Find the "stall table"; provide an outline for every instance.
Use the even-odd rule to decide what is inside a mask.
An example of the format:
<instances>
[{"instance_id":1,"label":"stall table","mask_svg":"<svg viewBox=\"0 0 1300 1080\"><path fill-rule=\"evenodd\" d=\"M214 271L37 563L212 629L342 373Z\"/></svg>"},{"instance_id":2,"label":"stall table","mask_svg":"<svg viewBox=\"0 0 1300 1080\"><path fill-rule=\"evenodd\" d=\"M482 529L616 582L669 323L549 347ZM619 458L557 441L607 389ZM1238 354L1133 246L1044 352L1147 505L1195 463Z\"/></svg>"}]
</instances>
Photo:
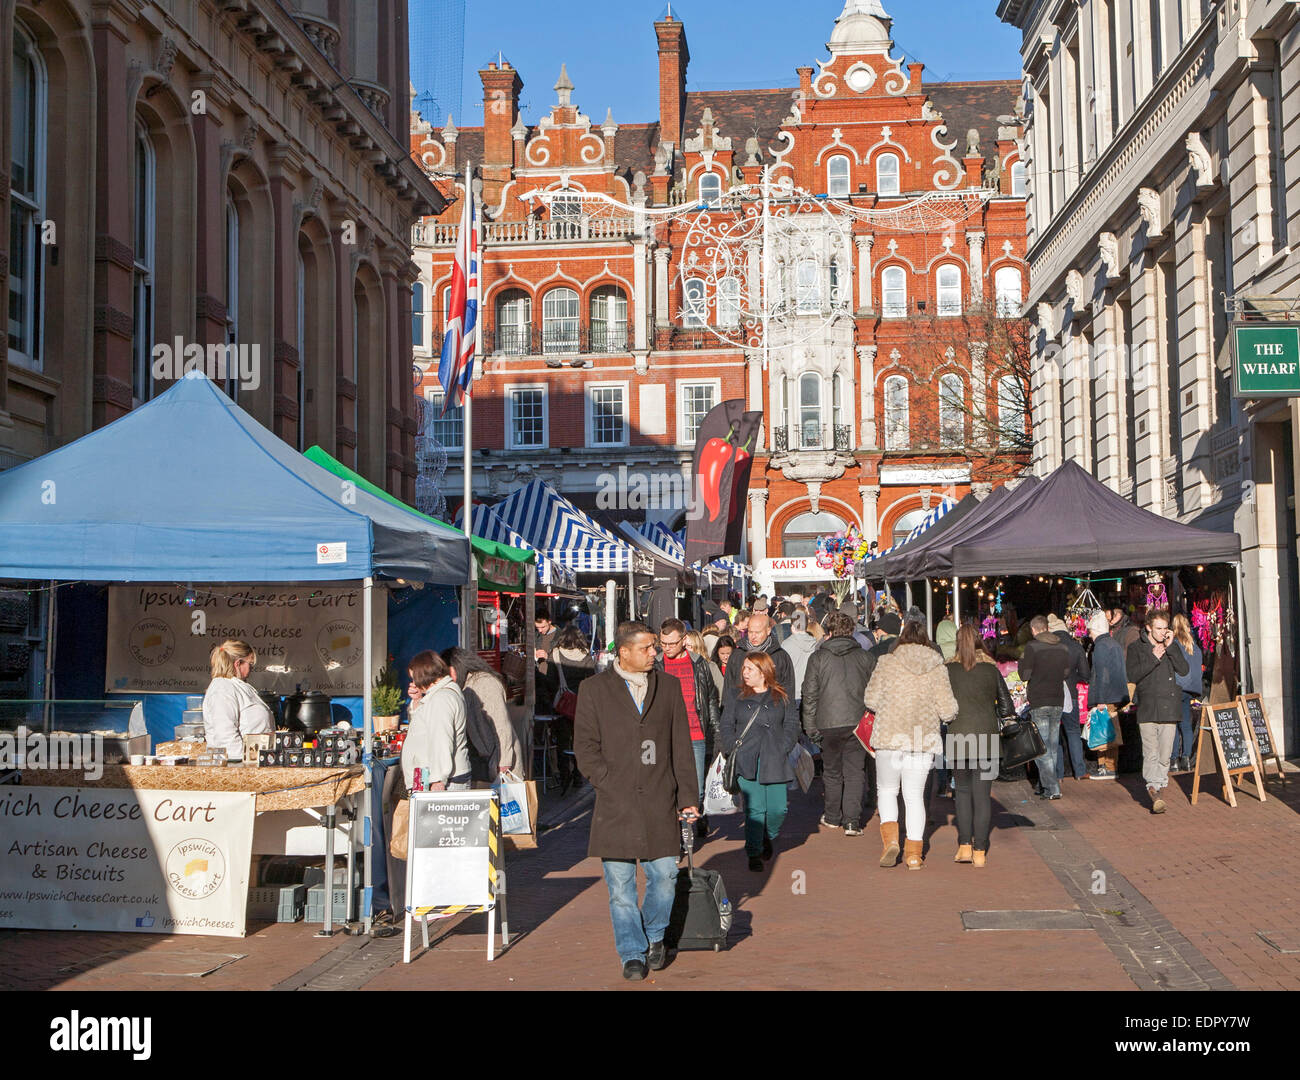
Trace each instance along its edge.
<instances>
[{"instance_id":1,"label":"stall table","mask_svg":"<svg viewBox=\"0 0 1300 1080\"><path fill-rule=\"evenodd\" d=\"M321 808L326 831L323 935L333 933L333 866L336 807L346 799L353 813L348 827L346 920L352 920L352 877L355 848L356 796L365 790L364 769L359 765L341 769L232 766L221 767L104 765L102 777L90 781L81 770L24 770L22 783L33 786L193 791L238 791L256 794L255 813Z\"/></svg>"}]
</instances>

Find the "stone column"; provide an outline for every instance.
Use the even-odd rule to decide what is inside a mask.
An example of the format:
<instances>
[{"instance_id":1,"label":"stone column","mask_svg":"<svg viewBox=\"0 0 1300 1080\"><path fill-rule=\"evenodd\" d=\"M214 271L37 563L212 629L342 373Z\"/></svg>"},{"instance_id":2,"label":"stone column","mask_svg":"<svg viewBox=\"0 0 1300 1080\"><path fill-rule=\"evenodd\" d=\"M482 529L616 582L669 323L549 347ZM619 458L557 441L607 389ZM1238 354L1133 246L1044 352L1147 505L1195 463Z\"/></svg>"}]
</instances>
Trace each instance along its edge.
<instances>
[{"instance_id":1,"label":"stone column","mask_svg":"<svg viewBox=\"0 0 1300 1080\"><path fill-rule=\"evenodd\" d=\"M649 298L647 264L647 244L643 235L639 233L633 241L633 265L634 271L632 304L633 308L633 349L638 352L644 352L647 348L647 320L650 307Z\"/></svg>"},{"instance_id":2,"label":"stone column","mask_svg":"<svg viewBox=\"0 0 1300 1080\"><path fill-rule=\"evenodd\" d=\"M288 143L275 143L270 146L268 155L271 167L270 184L274 237L274 263L272 275L274 303L272 356L268 371L265 356L263 360L263 378L268 380L271 394L275 433L291 445L295 445L299 409L296 394L297 371L300 360L297 348L297 215L294 204L294 173L299 163Z\"/></svg>"},{"instance_id":3,"label":"stone column","mask_svg":"<svg viewBox=\"0 0 1300 1080\"><path fill-rule=\"evenodd\" d=\"M984 298L984 261L983 254L985 238L985 232L968 232L967 237L969 253L969 265L972 303L981 303Z\"/></svg>"},{"instance_id":4,"label":"stone column","mask_svg":"<svg viewBox=\"0 0 1300 1080\"><path fill-rule=\"evenodd\" d=\"M196 152L195 236L196 240L195 292L195 341L204 344L225 342L226 318L224 267L226 244L225 208L225 182L221 148L224 133L216 110L225 106L224 95L219 92L213 72L206 71L196 74L193 85L205 93L207 101L207 111L191 116Z\"/></svg>"},{"instance_id":5,"label":"stone column","mask_svg":"<svg viewBox=\"0 0 1300 1080\"><path fill-rule=\"evenodd\" d=\"M874 364L878 350L876 345L859 345L857 350L860 367L859 381L861 406L859 415L860 431L860 445L865 449L874 449L878 447L875 413L875 379Z\"/></svg>"},{"instance_id":6,"label":"stone column","mask_svg":"<svg viewBox=\"0 0 1300 1080\"><path fill-rule=\"evenodd\" d=\"M746 351L745 358L747 377L747 410L764 412L764 421L756 450L769 449L773 442L771 432L772 424L768 411L764 406L764 400L762 376L762 355L759 350Z\"/></svg>"},{"instance_id":7,"label":"stone column","mask_svg":"<svg viewBox=\"0 0 1300 1080\"><path fill-rule=\"evenodd\" d=\"M858 310L871 310L873 305L872 294L872 267L871 254L874 243L874 235L859 235L854 237L858 252L859 267L858 272Z\"/></svg>"},{"instance_id":8,"label":"stone column","mask_svg":"<svg viewBox=\"0 0 1300 1080\"><path fill-rule=\"evenodd\" d=\"M754 565L767 558L767 529L766 508L769 492L766 488L748 490L748 496L751 506L751 541L750 545L751 565Z\"/></svg>"},{"instance_id":9,"label":"stone column","mask_svg":"<svg viewBox=\"0 0 1300 1080\"><path fill-rule=\"evenodd\" d=\"M988 348L988 342L973 341L968 343L968 349L971 359L971 403L973 423L972 438L975 445L980 446L989 442L990 429L994 426L989 415L987 400L987 377L985 364ZM1001 418L997 420L999 427Z\"/></svg>"},{"instance_id":10,"label":"stone column","mask_svg":"<svg viewBox=\"0 0 1300 1080\"><path fill-rule=\"evenodd\" d=\"M354 273L352 261L355 244L345 242L344 221L355 221L355 211L344 205L335 213L331 241L334 259L335 307L335 353L337 360L336 426L332 434L337 448L333 454L346 464L359 471L357 386L353 376Z\"/></svg>"},{"instance_id":11,"label":"stone column","mask_svg":"<svg viewBox=\"0 0 1300 1080\"><path fill-rule=\"evenodd\" d=\"M671 325L669 306L669 282L668 267L671 248L662 244L654 249L655 271L655 323L657 327L667 327Z\"/></svg>"},{"instance_id":12,"label":"stone column","mask_svg":"<svg viewBox=\"0 0 1300 1080\"><path fill-rule=\"evenodd\" d=\"M879 485L861 485L858 489L862 502L862 517L864 538L870 543L879 539L878 505L880 490Z\"/></svg>"},{"instance_id":13,"label":"stone column","mask_svg":"<svg viewBox=\"0 0 1300 1080\"><path fill-rule=\"evenodd\" d=\"M380 464L387 491L392 492L402 491L402 415L399 407L402 381L408 386L412 384L411 367L412 351L409 343L410 325L409 308L405 322L407 341L405 352L402 347L401 286L399 276L404 260L401 253L387 248L381 254L384 321L383 331L384 353L372 390L383 399L382 415L385 428L384 438L374 440L385 452Z\"/></svg>"}]
</instances>

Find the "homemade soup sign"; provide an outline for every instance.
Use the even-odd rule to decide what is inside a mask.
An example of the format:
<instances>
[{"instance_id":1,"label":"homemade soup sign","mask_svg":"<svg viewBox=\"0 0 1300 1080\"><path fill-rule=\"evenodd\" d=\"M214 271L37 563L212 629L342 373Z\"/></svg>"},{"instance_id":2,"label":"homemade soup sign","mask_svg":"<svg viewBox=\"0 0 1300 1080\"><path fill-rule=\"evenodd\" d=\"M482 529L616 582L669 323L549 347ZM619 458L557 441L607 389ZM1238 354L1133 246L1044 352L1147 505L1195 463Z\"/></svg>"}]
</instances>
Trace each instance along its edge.
<instances>
[{"instance_id":1,"label":"homemade soup sign","mask_svg":"<svg viewBox=\"0 0 1300 1080\"><path fill-rule=\"evenodd\" d=\"M0 927L244 936L245 916L256 796L250 793L47 787L0 787Z\"/></svg>"},{"instance_id":2,"label":"homemade soup sign","mask_svg":"<svg viewBox=\"0 0 1300 1080\"><path fill-rule=\"evenodd\" d=\"M210 682L209 656L212 648L230 637L248 642L258 653L258 664L250 682L258 689L290 694L300 684L339 695L359 695L369 683L363 673L363 599L359 587L276 588L263 585L219 585L209 592L198 586L189 597L183 588L152 586L112 586L109 596L106 691L115 692L203 693ZM374 629L374 656L386 656L386 615L376 615Z\"/></svg>"}]
</instances>

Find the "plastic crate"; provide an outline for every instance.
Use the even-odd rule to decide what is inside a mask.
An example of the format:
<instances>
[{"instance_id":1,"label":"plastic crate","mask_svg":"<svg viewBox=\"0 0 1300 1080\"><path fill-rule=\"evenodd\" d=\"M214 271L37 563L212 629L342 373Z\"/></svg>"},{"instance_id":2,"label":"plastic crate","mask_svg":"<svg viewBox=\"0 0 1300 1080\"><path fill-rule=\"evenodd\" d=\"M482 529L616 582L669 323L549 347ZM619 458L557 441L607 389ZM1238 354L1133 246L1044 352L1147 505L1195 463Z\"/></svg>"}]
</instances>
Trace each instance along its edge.
<instances>
[{"instance_id":1,"label":"plastic crate","mask_svg":"<svg viewBox=\"0 0 1300 1080\"><path fill-rule=\"evenodd\" d=\"M307 900L307 886L299 885L261 887L249 889L248 910L248 917L258 919L273 919L277 922L296 922L303 918Z\"/></svg>"},{"instance_id":2,"label":"plastic crate","mask_svg":"<svg viewBox=\"0 0 1300 1080\"><path fill-rule=\"evenodd\" d=\"M324 923L325 897L323 885L315 885L308 889L305 911L305 921L309 923ZM345 920L347 912L347 898L348 890L342 884L333 888L333 919L337 924ZM354 894L354 902L353 909L354 915L359 912L362 895L362 889L358 887L353 890Z\"/></svg>"},{"instance_id":3,"label":"plastic crate","mask_svg":"<svg viewBox=\"0 0 1300 1080\"><path fill-rule=\"evenodd\" d=\"M303 869L302 881L308 888L312 888L323 885L325 878L325 871L323 866L311 866ZM333 884L338 888L345 886L347 870L346 866L335 866L334 871ZM354 863L353 872L353 885L360 884L363 875L362 862L358 860Z\"/></svg>"}]
</instances>

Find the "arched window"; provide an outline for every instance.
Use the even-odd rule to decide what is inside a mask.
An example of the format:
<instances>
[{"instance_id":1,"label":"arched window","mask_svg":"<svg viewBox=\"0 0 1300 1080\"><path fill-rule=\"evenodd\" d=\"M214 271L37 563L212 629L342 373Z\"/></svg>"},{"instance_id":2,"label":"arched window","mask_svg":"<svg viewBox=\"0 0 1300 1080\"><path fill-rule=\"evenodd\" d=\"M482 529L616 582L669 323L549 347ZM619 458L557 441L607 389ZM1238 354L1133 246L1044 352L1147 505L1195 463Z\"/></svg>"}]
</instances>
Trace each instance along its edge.
<instances>
[{"instance_id":1,"label":"arched window","mask_svg":"<svg viewBox=\"0 0 1300 1080\"><path fill-rule=\"evenodd\" d=\"M851 426L848 419L846 378L842 372L838 372L834 375L832 384L833 398L832 406L834 447L838 451L848 451L852 449Z\"/></svg>"},{"instance_id":2,"label":"arched window","mask_svg":"<svg viewBox=\"0 0 1300 1080\"><path fill-rule=\"evenodd\" d=\"M10 207L8 256L9 294L8 345L10 362L39 371L43 366L42 343L43 321L43 264L40 229L46 217L45 188L47 133L47 79L45 66L33 41L16 22L13 26Z\"/></svg>"},{"instance_id":3,"label":"arched window","mask_svg":"<svg viewBox=\"0 0 1300 1080\"><path fill-rule=\"evenodd\" d=\"M136 401L143 402L152 397L153 383L151 367L151 353L154 336L154 295L156 216L156 160L151 140L145 125L137 120L134 159L133 240L133 367L132 392Z\"/></svg>"},{"instance_id":4,"label":"arched window","mask_svg":"<svg viewBox=\"0 0 1300 1080\"><path fill-rule=\"evenodd\" d=\"M543 298L543 353L548 354L570 352L577 352L579 344L579 297L576 291L566 286L549 290Z\"/></svg>"},{"instance_id":5,"label":"arched window","mask_svg":"<svg viewBox=\"0 0 1300 1080\"><path fill-rule=\"evenodd\" d=\"M1025 441L1026 397L1023 383L1014 376L1006 376L998 380L998 441L1001 446L1023 446Z\"/></svg>"},{"instance_id":6,"label":"arched window","mask_svg":"<svg viewBox=\"0 0 1300 1080\"><path fill-rule=\"evenodd\" d=\"M240 258L240 214L233 198L228 192L226 202L225 270L226 292L226 336L228 345L239 344ZM237 401L239 386L237 372L228 371L225 381L225 391L230 398Z\"/></svg>"},{"instance_id":7,"label":"arched window","mask_svg":"<svg viewBox=\"0 0 1300 1080\"><path fill-rule=\"evenodd\" d=\"M883 196L900 194L900 162L898 156L892 153L885 153L878 157L876 165L877 192Z\"/></svg>"},{"instance_id":8,"label":"arched window","mask_svg":"<svg viewBox=\"0 0 1300 1080\"><path fill-rule=\"evenodd\" d=\"M885 379L884 407L885 423L885 450L900 450L908 448L910 444L910 424L908 390L906 377L895 375Z\"/></svg>"},{"instance_id":9,"label":"arched window","mask_svg":"<svg viewBox=\"0 0 1300 1080\"><path fill-rule=\"evenodd\" d=\"M526 355L530 353L531 339L531 299L527 293L518 289L509 289L500 294L496 301L496 352L508 355Z\"/></svg>"},{"instance_id":10,"label":"arched window","mask_svg":"<svg viewBox=\"0 0 1300 1080\"><path fill-rule=\"evenodd\" d=\"M886 318L905 318L907 314L906 277L905 271L901 266L886 267L882 274L882 316Z\"/></svg>"},{"instance_id":11,"label":"arched window","mask_svg":"<svg viewBox=\"0 0 1300 1080\"><path fill-rule=\"evenodd\" d=\"M939 397L940 444L942 449L958 449L964 445L965 418L964 401L964 387L961 377L955 374L945 374L940 378Z\"/></svg>"},{"instance_id":12,"label":"arched window","mask_svg":"<svg viewBox=\"0 0 1300 1080\"><path fill-rule=\"evenodd\" d=\"M892 531L891 544L899 544L906 541L914 529L924 521L928 511L922 508L905 513L895 524Z\"/></svg>"},{"instance_id":13,"label":"arched window","mask_svg":"<svg viewBox=\"0 0 1300 1080\"><path fill-rule=\"evenodd\" d=\"M705 288L705 284L702 279L687 279L684 285L684 300L683 325L692 328L704 327L707 323L707 304Z\"/></svg>"},{"instance_id":14,"label":"arched window","mask_svg":"<svg viewBox=\"0 0 1300 1080\"><path fill-rule=\"evenodd\" d=\"M833 197L842 197L850 194L850 159L844 155L835 155L830 158L827 167L827 190L829 195Z\"/></svg>"},{"instance_id":15,"label":"arched window","mask_svg":"<svg viewBox=\"0 0 1300 1080\"><path fill-rule=\"evenodd\" d=\"M806 512L798 515L785 526L782 537L782 554L786 557L810 556L816 554L818 539L836 532L844 531L848 525L838 516L824 511L816 513Z\"/></svg>"},{"instance_id":16,"label":"arched window","mask_svg":"<svg viewBox=\"0 0 1300 1080\"><path fill-rule=\"evenodd\" d=\"M295 447L300 453L307 448L306 437L307 417L305 387L306 357L306 265L301 249L295 251L296 261L295 301L296 311L296 338L297 366L295 382L295 398L297 410Z\"/></svg>"},{"instance_id":17,"label":"arched window","mask_svg":"<svg viewBox=\"0 0 1300 1080\"><path fill-rule=\"evenodd\" d=\"M1022 313L1023 292L1021 271L1017 267L1005 266L996 270L995 279L996 310L999 317L1018 318Z\"/></svg>"},{"instance_id":18,"label":"arched window","mask_svg":"<svg viewBox=\"0 0 1300 1080\"><path fill-rule=\"evenodd\" d=\"M820 267L815 259L803 259L796 266L796 291L797 313L802 314L815 314L821 310L821 278Z\"/></svg>"},{"instance_id":19,"label":"arched window","mask_svg":"<svg viewBox=\"0 0 1300 1080\"><path fill-rule=\"evenodd\" d=\"M1017 162L1011 166L1011 195L1024 198L1027 194L1027 169L1025 163Z\"/></svg>"},{"instance_id":20,"label":"arched window","mask_svg":"<svg viewBox=\"0 0 1300 1080\"><path fill-rule=\"evenodd\" d=\"M938 307L936 312L941 316L959 316L962 312L961 272L959 268L953 265L945 265L938 268L936 279Z\"/></svg>"},{"instance_id":21,"label":"arched window","mask_svg":"<svg viewBox=\"0 0 1300 1080\"><path fill-rule=\"evenodd\" d=\"M580 237L582 225L582 202L579 194L557 194L551 199L550 210L551 214L550 239L576 239Z\"/></svg>"},{"instance_id":22,"label":"arched window","mask_svg":"<svg viewBox=\"0 0 1300 1080\"><path fill-rule=\"evenodd\" d=\"M621 288L610 285L598 288L592 295L590 305L590 347L593 352L620 352L627 349L627 297Z\"/></svg>"},{"instance_id":23,"label":"arched window","mask_svg":"<svg viewBox=\"0 0 1300 1080\"><path fill-rule=\"evenodd\" d=\"M823 446L822 431L822 381L820 375L809 371L799 378L799 411L800 445L801 449L813 449Z\"/></svg>"},{"instance_id":24,"label":"arched window","mask_svg":"<svg viewBox=\"0 0 1300 1080\"><path fill-rule=\"evenodd\" d=\"M740 321L740 280L732 275L724 278L719 282L718 291L717 321L719 326L728 327L733 327L738 325Z\"/></svg>"},{"instance_id":25,"label":"arched window","mask_svg":"<svg viewBox=\"0 0 1300 1080\"><path fill-rule=\"evenodd\" d=\"M720 201L722 190L722 179L717 173L708 172L701 175L699 181L699 198L701 203L710 207L716 206Z\"/></svg>"}]
</instances>

